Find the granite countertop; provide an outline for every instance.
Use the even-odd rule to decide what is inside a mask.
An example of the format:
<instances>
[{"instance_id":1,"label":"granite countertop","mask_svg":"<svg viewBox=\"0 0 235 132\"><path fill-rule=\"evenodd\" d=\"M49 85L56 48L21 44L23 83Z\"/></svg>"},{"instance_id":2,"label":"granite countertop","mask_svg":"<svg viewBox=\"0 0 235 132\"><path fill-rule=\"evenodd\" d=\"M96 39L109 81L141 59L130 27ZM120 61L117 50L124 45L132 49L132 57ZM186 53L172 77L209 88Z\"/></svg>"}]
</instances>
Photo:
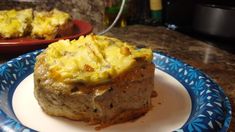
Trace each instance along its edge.
<instances>
[{"instance_id":1,"label":"granite countertop","mask_svg":"<svg viewBox=\"0 0 235 132\"><path fill-rule=\"evenodd\" d=\"M135 25L133 26L129 26L125 28L114 28L109 32L105 35L113 36L121 39L125 41L130 42L139 46L147 46L152 48L152 49L160 51L177 58L199 69L208 75L222 87L229 98L232 105L233 113L232 121L230 127L229 131L235 131L235 55L219 49L203 42L180 33L173 31L167 29L163 27L154 27L139 25ZM0 64L15 56L8 57L0 55Z\"/></svg>"},{"instance_id":2,"label":"granite countertop","mask_svg":"<svg viewBox=\"0 0 235 132\"><path fill-rule=\"evenodd\" d=\"M230 124L230 131L235 131L235 55L219 49L208 44L204 42L198 40L177 32L169 30L163 27L154 27L139 25L135 25L133 26L129 26L126 28L120 29L122 28L115 28L110 31L107 35L116 37L140 46L147 46L152 48L152 49L160 51L177 58L199 69L209 76L223 88L226 94L229 98L232 106L232 121Z\"/></svg>"}]
</instances>

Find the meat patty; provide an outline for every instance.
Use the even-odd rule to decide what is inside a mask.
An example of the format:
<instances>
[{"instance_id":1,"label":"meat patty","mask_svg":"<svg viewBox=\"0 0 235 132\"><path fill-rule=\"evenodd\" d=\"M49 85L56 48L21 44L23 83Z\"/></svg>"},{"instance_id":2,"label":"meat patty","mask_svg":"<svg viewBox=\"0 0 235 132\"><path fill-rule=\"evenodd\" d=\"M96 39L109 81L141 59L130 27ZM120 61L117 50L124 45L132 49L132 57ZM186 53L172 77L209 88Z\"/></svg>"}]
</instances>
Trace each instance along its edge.
<instances>
[{"instance_id":1,"label":"meat patty","mask_svg":"<svg viewBox=\"0 0 235 132\"><path fill-rule=\"evenodd\" d=\"M143 57L134 59L136 60L135 64L125 71L112 78L108 81L92 85L87 85L86 83L82 82L71 81L67 82L62 81L61 78L54 78L51 76L58 76L53 74L58 74L58 72L50 73L50 65L45 62L47 55L45 51L38 56L34 69L34 93L37 100L43 111L50 115L56 116L60 116L68 118L74 120L84 121L98 126L95 128L101 128L109 126L113 124L125 122L139 117L147 112L151 107L151 93L153 92L154 82L154 71L155 67L152 62ZM95 71L90 67L84 69L90 72Z\"/></svg>"}]
</instances>

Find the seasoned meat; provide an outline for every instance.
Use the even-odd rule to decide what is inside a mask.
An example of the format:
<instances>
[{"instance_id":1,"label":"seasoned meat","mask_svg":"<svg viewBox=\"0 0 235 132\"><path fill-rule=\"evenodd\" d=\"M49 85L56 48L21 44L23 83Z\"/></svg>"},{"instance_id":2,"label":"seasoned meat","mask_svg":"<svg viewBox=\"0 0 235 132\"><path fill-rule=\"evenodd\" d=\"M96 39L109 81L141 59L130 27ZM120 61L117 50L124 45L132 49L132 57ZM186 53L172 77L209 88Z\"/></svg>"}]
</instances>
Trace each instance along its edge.
<instances>
[{"instance_id":1,"label":"seasoned meat","mask_svg":"<svg viewBox=\"0 0 235 132\"><path fill-rule=\"evenodd\" d=\"M135 58L135 63L126 70L120 73L114 77L110 73L110 78L107 82L97 81L101 83L96 83L92 82L92 85L87 82L83 81L63 81L63 79L57 77L61 75L51 75L50 68L51 70L50 63L46 63L48 55L46 51L38 55L34 70L34 80L35 88L34 92L35 96L39 103L41 107L47 114L56 116L60 116L75 120L85 121L91 124L97 125L97 128L101 128L106 127L113 124L124 122L134 119L143 115L151 108L151 94L153 90L154 80L154 64L144 58ZM81 73L81 74L85 74L83 72L87 72L91 75L92 72L97 72L99 75L99 71L97 71L89 65L85 63L84 67L85 67ZM125 51L126 53L131 54L131 51ZM53 74L59 74L59 72L53 72ZM80 72L81 71L71 70L72 71ZM58 61L57 59L56 64L59 64ZM107 79L105 75L103 78ZM139 53L137 57L140 57Z\"/></svg>"}]
</instances>

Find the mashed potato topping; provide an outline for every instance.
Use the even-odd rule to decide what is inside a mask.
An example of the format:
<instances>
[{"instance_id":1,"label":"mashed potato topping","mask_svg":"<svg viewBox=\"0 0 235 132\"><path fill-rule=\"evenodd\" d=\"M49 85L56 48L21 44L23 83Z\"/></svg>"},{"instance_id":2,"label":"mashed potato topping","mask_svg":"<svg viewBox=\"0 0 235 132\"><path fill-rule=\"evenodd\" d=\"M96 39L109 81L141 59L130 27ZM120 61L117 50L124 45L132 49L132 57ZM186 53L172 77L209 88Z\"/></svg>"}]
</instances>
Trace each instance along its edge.
<instances>
[{"instance_id":1,"label":"mashed potato topping","mask_svg":"<svg viewBox=\"0 0 235 132\"><path fill-rule=\"evenodd\" d=\"M31 24L32 18L32 9L26 9L24 10L17 11L15 10L6 10L0 11L0 36L4 37L5 38L17 37L21 37L27 32L29 32Z\"/></svg>"},{"instance_id":2,"label":"mashed potato topping","mask_svg":"<svg viewBox=\"0 0 235 132\"><path fill-rule=\"evenodd\" d=\"M139 49L126 43L114 38L104 36L92 35L85 36L87 37L82 36L77 40L71 40L73 41L65 40L61 40L57 42L53 43L44 51L45 55L45 61L49 68L48 71L51 77L60 81L69 82L67 83L73 82L91 84L97 84L109 81L127 70L133 67L138 59L143 59L151 63L152 59L152 50L145 48Z\"/></svg>"},{"instance_id":3,"label":"mashed potato topping","mask_svg":"<svg viewBox=\"0 0 235 132\"><path fill-rule=\"evenodd\" d=\"M47 11L43 11L37 12L37 10L34 14L34 19L32 23L32 31L31 35L34 37L44 37L46 39L53 39L55 36L59 26L63 25L64 24L72 19L70 15L67 13L60 11L56 9L53 9L53 10L49 12Z\"/></svg>"}]
</instances>

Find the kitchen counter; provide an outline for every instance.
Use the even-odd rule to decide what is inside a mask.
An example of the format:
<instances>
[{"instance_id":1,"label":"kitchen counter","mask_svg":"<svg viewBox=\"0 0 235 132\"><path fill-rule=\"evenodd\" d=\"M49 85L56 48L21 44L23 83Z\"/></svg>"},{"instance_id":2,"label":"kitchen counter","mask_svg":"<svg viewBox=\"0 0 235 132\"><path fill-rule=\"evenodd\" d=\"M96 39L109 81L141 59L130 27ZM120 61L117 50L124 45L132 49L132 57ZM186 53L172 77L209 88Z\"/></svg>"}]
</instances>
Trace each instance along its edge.
<instances>
[{"instance_id":1,"label":"kitchen counter","mask_svg":"<svg viewBox=\"0 0 235 132\"><path fill-rule=\"evenodd\" d=\"M150 47L154 50L157 50L179 59L190 65L199 69L209 76L223 88L226 94L229 98L232 106L232 121L230 124L230 131L235 131L235 55L207 44L206 42L203 42L180 33L174 31L168 30L163 27L154 27L138 25L130 26L126 28L115 28L110 31L107 35L116 37L134 44L141 47L146 46Z\"/></svg>"},{"instance_id":2,"label":"kitchen counter","mask_svg":"<svg viewBox=\"0 0 235 132\"><path fill-rule=\"evenodd\" d=\"M229 98L232 105L233 112L233 116L230 128L231 131L235 131L235 55L219 49L203 42L180 33L173 31L167 29L163 27L154 27L139 25L135 25L133 26L129 26L125 28L115 28L110 31L105 35L113 36L132 43L137 45L141 47L146 46L150 47L154 50L157 50L165 53L169 55L177 58L199 69L208 75L222 87ZM0 64L8 60L14 56L9 57L5 57L1 55L0 58Z\"/></svg>"}]
</instances>

